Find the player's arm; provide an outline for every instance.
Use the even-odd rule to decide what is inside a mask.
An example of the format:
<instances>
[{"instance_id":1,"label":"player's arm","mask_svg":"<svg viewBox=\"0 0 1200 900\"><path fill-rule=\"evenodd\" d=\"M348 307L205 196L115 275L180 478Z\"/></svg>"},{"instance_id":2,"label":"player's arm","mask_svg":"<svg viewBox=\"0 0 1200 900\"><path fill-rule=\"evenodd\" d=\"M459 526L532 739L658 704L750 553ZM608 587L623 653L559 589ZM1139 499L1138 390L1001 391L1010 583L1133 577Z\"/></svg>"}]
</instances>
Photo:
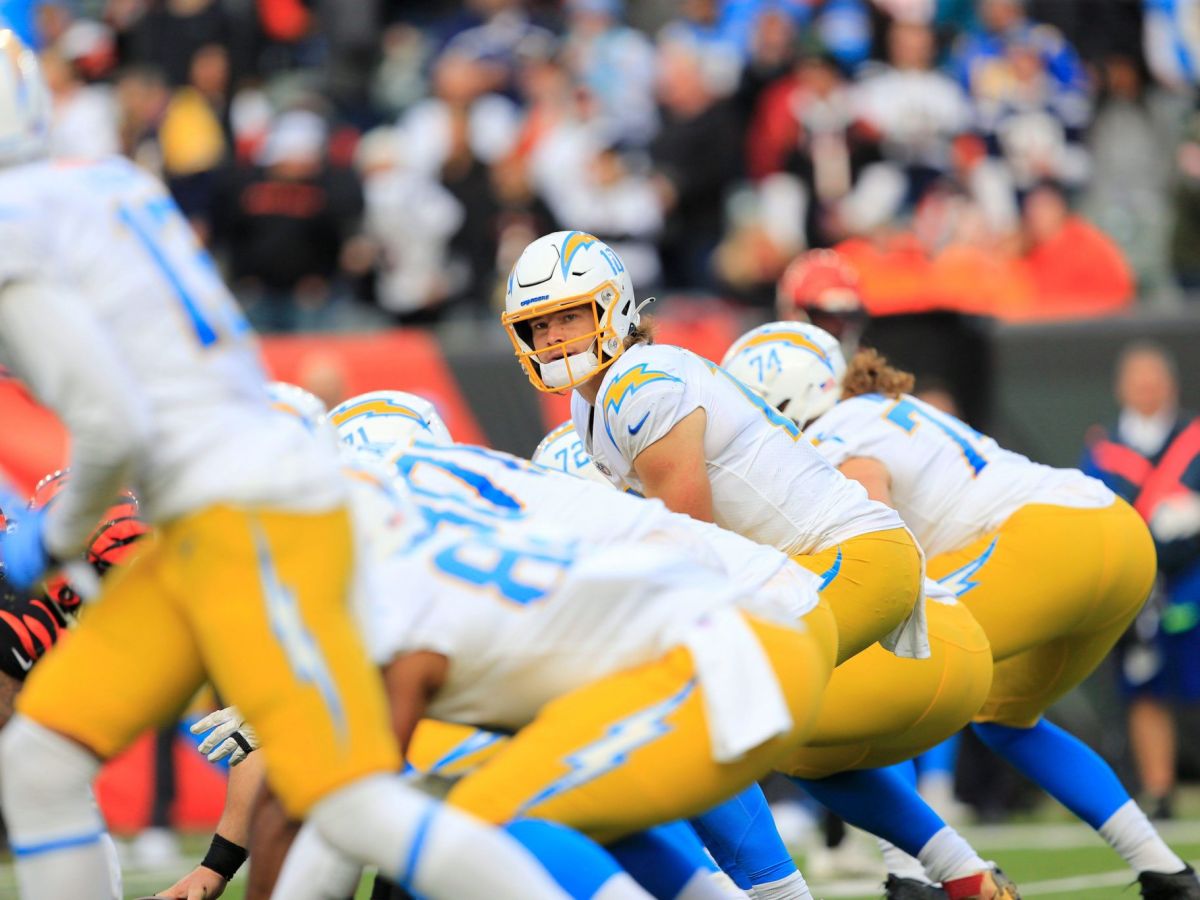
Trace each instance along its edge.
<instances>
[{"instance_id":1,"label":"player's arm","mask_svg":"<svg viewBox=\"0 0 1200 900\"><path fill-rule=\"evenodd\" d=\"M186 900L213 900L222 894L230 879L245 858L250 832L250 823L256 797L265 780L265 763L261 754L251 754L238 766L230 769L224 809L218 822L214 837L204 861L186 876L156 896Z\"/></svg>"},{"instance_id":2,"label":"player's arm","mask_svg":"<svg viewBox=\"0 0 1200 900\"><path fill-rule=\"evenodd\" d=\"M878 501L890 506L894 506L891 494L891 480L890 473L884 464L878 460L870 457L850 457L841 463L838 467L842 474L862 484L866 490L870 499Z\"/></svg>"},{"instance_id":3,"label":"player's arm","mask_svg":"<svg viewBox=\"0 0 1200 900\"><path fill-rule=\"evenodd\" d=\"M645 496L660 499L670 509L702 521L712 522L714 518L711 484L708 476L704 444L705 429L707 424L706 413L703 408L696 408L675 424L667 434L641 451L633 461L634 468L645 489Z\"/></svg>"},{"instance_id":4,"label":"player's arm","mask_svg":"<svg viewBox=\"0 0 1200 900\"><path fill-rule=\"evenodd\" d=\"M72 478L48 514L42 539L45 548L54 559L67 559L81 551L91 531L119 490L128 483L137 455L148 441L149 420L138 386L90 310L65 287L42 280L24 279L0 284L0 353L41 402L53 408L70 432Z\"/></svg>"},{"instance_id":5,"label":"player's arm","mask_svg":"<svg viewBox=\"0 0 1200 900\"><path fill-rule=\"evenodd\" d=\"M445 683L449 668L449 659L443 654L422 650L407 653L392 660L383 670L385 687L388 696L394 730L402 752L406 754L416 725L423 716L430 701Z\"/></svg>"}]
</instances>

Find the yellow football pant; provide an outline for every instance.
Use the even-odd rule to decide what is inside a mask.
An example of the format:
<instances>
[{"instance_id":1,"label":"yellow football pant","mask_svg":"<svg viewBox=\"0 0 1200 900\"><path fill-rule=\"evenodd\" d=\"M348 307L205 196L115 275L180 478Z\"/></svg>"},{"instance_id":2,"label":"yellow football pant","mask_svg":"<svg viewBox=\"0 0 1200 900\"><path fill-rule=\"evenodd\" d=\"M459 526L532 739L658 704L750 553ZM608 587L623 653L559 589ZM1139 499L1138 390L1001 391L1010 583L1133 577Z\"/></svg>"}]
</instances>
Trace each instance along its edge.
<instances>
[{"instance_id":1,"label":"yellow football pant","mask_svg":"<svg viewBox=\"0 0 1200 900\"><path fill-rule=\"evenodd\" d=\"M327 792L366 775L400 768L380 678L362 649L346 603L354 554L349 522L344 510L315 516L217 506L166 524L133 564L113 574L98 602L84 611L79 629L35 669L17 703L20 713L79 742L105 759L117 754L147 728L170 722L209 677L225 701L236 705L259 734L271 787L292 817L300 817Z\"/></svg>"},{"instance_id":2,"label":"yellow football pant","mask_svg":"<svg viewBox=\"0 0 1200 900\"><path fill-rule=\"evenodd\" d=\"M909 615L920 594L922 579L922 558L915 540L906 528L859 535L816 554L792 556L794 561L822 578L821 598L829 604L837 620L839 640L838 663L843 662L890 633Z\"/></svg>"},{"instance_id":3,"label":"yellow football pant","mask_svg":"<svg viewBox=\"0 0 1200 900\"><path fill-rule=\"evenodd\" d=\"M526 815L563 823L606 843L663 822L697 815L740 791L771 768L806 736L814 722L829 673L826 649L811 631L773 625L746 615L774 668L793 718L793 729L755 748L735 763L721 764L712 759L702 700L689 651L678 646L659 660L611 675L548 703L531 723L514 736L491 760L459 782L446 798L450 803L489 822L502 823Z\"/></svg>"},{"instance_id":4,"label":"yellow football pant","mask_svg":"<svg viewBox=\"0 0 1200 900\"><path fill-rule=\"evenodd\" d=\"M929 575L940 580L952 575L959 583L960 601L968 607L988 636L996 663L992 689L976 720L1031 728L1048 707L1085 679L1101 662L1144 604L1156 573L1156 553L1146 525L1129 505L1120 499L1103 509L1080 509L1032 504L1019 509L1001 527L960 550L928 560Z\"/></svg>"},{"instance_id":5,"label":"yellow football pant","mask_svg":"<svg viewBox=\"0 0 1200 900\"><path fill-rule=\"evenodd\" d=\"M473 771L492 758L508 740L508 735L471 726L423 718L418 723L410 740L406 755L407 763L423 775L430 775L446 778L457 778Z\"/></svg>"},{"instance_id":6,"label":"yellow football pant","mask_svg":"<svg viewBox=\"0 0 1200 900\"><path fill-rule=\"evenodd\" d=\"M967 725L987 698L992 679L993 663L986 636L964 605L926 602L931 655L927 660L902 659L876 644L839 666L831 676L816 724L804 745L779 766L782 772L813 780L851 769L876 768L900 762L933 747Z\"/></svg>"}]
</instances>

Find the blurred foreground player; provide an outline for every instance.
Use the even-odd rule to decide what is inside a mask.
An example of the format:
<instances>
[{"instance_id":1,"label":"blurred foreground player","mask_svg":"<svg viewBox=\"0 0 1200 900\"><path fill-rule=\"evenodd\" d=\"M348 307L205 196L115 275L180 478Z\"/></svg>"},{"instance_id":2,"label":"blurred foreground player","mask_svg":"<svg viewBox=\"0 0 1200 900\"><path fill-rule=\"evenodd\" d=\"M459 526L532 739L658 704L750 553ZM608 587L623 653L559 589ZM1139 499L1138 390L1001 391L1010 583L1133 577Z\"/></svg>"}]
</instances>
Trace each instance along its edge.
<instances>
[{"instance_id":1,"label":"blurred foreground player","mask_svg":"<svg viewBox=\"0 0 1200 900\"><path fill-rule=\"evenodd\" d=\"M119 752L143 731L172 717L208 678L244 712L269 747L264 758L271 786L294 816L307 816L331 843L436 897L561 897L542 871L506 838L412 794L392 775L400 765L380 683L361 648L346 607L353 566L352 535L332 449L325 453L292 418L271 413L254 336L165 189L125 160L65 166L45 161L50 102L34 56L10 31L0 31L0 360L64 421L71 435L72 479L50 508L21 514L11 494L0 501L13 521L0 546L7 577L21 591L78 553L118 490L132 485L159 533L136 563L114 577L75 633L34 671L0 740L0 784L21 896L27 900L110 900L121 895L113 847L89 790L101 760Z\"/></svg>"}]
</instances>

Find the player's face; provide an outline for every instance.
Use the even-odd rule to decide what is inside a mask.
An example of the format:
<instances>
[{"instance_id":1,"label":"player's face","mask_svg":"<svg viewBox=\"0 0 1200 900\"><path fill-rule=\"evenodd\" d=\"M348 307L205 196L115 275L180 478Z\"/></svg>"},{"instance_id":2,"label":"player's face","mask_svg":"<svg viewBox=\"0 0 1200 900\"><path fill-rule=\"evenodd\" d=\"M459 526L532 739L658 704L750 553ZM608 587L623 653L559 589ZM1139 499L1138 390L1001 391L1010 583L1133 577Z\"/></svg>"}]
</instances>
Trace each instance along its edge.
<instances>
[{"instance_id":1,"label":"player's face","mask_svg":"<svg viewBox=\"0 0 1200 900\"><path fill-rule=\"evenodd\" d=\"M547 363L560 358L586 351L590 346L590 342L581 339L595 334L596 326L594 318L588 306L582 305L562 310L531 320L533 346L535 350L549 349L537 355L538 362Z\"/></svg>"}]
</instances>

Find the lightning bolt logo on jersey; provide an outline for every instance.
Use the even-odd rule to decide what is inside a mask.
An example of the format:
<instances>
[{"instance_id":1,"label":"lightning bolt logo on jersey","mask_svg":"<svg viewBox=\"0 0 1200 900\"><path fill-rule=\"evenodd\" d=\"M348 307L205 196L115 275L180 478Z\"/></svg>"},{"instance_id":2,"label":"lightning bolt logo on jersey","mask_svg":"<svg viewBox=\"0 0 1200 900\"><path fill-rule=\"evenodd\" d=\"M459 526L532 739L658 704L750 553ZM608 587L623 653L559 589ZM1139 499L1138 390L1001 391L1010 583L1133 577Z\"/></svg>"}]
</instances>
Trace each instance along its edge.
<instances>
[{"instance_id":1,"label":"lightning bolt logo on jersey","mask_svg":"<svg viewBox=\"0 0 1200 900\"><path fill-rule=\"evenodd\" d=\"M679 378L662 371L648 369L647 364L640 364L632 367L611 382L605 391L602 407L605 427L611 440L615 441L610 423L610 417L615 417L620 411L623 403L643 387L659 381L667 381L680 382ZM636 434L645 422L644 417L638 426L629 425L632 434Z\"/></svg>"}]
</instances>

